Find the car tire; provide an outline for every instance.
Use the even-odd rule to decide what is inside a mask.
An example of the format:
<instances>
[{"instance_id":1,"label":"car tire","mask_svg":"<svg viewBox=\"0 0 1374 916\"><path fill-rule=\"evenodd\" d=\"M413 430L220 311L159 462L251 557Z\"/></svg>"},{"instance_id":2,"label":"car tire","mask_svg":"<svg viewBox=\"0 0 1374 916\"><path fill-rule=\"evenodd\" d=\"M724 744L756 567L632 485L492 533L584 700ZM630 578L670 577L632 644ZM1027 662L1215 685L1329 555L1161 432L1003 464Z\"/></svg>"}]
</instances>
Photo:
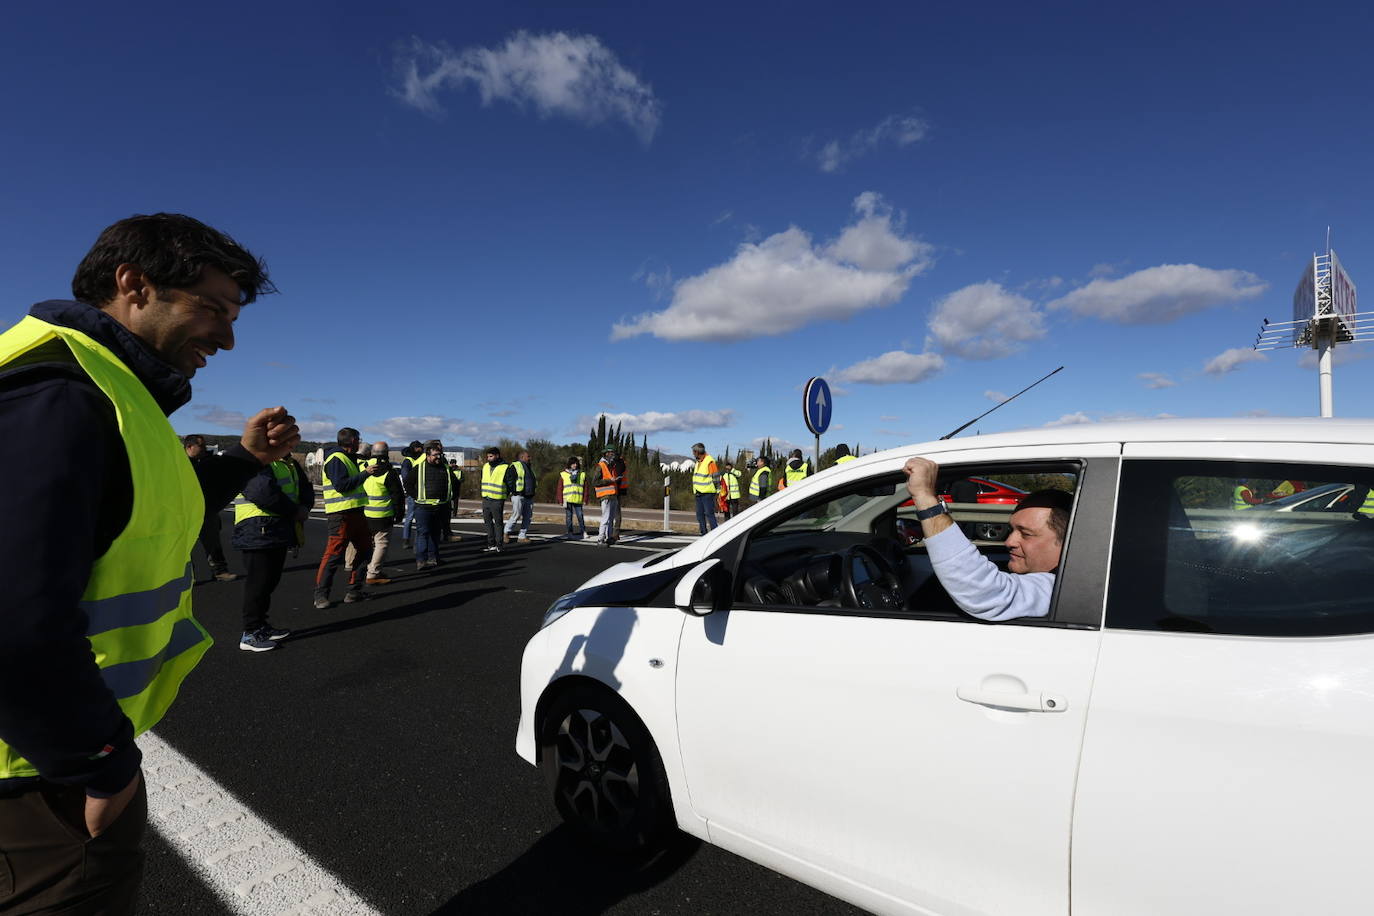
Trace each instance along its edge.
<instances>
[{"instance_id":1,"label":"car tire","mask_svg":"<svg viewBox=\"0 0 1374 916\"><path fill-rule=\"evenodd\" d=\"M661 757L646 727L625 702L610 690L580 682L559 692L548 706L540 726L540 766L558 813L566 823L585 838L612 851L625 854L652 853L664 847L674 831L676 823Z\"/></svg>"},{"instance_id":2,"label":"car tire","mask_svg":"<svg viewBox=\"0 0 1374 916\"><path fill-rule=\"evenodd\" d=\"M992 541L1004 541L1010 533L1010 526L1000 523L978 523L976 526L976 533L977 539Z\"/></svg>"}]
</instances>

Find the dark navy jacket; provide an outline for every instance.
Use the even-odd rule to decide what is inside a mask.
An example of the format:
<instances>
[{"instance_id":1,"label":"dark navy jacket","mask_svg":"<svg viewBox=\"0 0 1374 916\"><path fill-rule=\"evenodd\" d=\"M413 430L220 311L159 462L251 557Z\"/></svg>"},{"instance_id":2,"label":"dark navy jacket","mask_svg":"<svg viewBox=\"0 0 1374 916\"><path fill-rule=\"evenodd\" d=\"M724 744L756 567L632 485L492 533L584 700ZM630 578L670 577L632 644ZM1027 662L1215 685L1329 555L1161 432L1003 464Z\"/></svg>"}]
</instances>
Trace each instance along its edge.
<instances>
[{"instance_id":1,"label":"dark navy jacket","mask_svg":"<svg viewBox=\"0 0 1374 916\"><path fill-rule=\"evenodd\" d=\"M293 501L282 489L271 466L265 467L245 485L242 492L244 497L262 509L276 514L272 516L255 516L235 524L231 542L233 547L240 550L266 549L297 546L295 514L299 508L312 509L315 501L314 488L301 467L295 464L300 487L299 502Z\"/></svg>"},{"instance_id":2,"label":"dark navy jacket","mask_svg":"<svg viewBox=\"0 0 1374 916\"><path fill-rule=\"evenodd\" d=\"M132 509L132 478L112 404L76 364L63 346L53 360L0 371L0 442L44 444L40 459L28 462L6 499L11 524L0 526L0 577L7 593L0 605L0 736L51 781L84 786L89 795L112 796L130 781L142 762L129 721L102 680L85 632L88 619L78 605L94 564L128 523ZM77 302L49 301L33 306L30 315L81 331L107 347L135 373L167 415L184 405L191 397L190 379L163 361L126 328L96 308ZM258 461L238 445L197 469L208 512L223 507L261 467ZM0 780L0 794L20 788L33 780Z\"/></svg>"}]
</instances>

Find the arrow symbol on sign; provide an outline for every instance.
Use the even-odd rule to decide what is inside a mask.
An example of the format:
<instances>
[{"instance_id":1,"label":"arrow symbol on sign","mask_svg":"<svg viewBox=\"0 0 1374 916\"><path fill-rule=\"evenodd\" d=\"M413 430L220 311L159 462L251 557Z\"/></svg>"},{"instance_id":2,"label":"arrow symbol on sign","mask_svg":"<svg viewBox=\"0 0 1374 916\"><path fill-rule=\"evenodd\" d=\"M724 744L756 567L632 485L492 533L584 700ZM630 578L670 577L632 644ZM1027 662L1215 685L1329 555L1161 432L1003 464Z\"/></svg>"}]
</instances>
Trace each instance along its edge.
<instances>
[{"instance_id":1,"label":"arrow symbol on sign","mask_svg":"<svg viewBox=\"0 0 1374 916\"><path fill-rule=\"evenodd\" d=\"M822 411L826 408L826 402L824 390L817 388L816 393L815 402L818 409Z\"/></svg>"}]
</instances>

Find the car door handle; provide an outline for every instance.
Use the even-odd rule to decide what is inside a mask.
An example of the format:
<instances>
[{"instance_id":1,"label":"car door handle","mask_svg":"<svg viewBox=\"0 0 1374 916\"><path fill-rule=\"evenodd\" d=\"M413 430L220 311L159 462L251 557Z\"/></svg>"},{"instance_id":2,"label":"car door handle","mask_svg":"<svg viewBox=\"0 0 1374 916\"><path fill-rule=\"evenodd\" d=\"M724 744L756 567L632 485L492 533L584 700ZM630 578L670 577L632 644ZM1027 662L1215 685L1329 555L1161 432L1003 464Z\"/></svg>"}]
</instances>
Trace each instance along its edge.
<instances>
[{"instance_id":1,"label":"car door handle","mask_svg":"<svg viewBox=\"0 0 1374 916\"><path fill-rule=\"evenodd\" d=\"M956 690L956 696L961 700L979 705L1012 710L1046 712L1061 712L1067 710L1067 704L1062 696L1044 693L1032 693L1016 694L997 692L959 686Z\"/></svg>"}]
</instances>

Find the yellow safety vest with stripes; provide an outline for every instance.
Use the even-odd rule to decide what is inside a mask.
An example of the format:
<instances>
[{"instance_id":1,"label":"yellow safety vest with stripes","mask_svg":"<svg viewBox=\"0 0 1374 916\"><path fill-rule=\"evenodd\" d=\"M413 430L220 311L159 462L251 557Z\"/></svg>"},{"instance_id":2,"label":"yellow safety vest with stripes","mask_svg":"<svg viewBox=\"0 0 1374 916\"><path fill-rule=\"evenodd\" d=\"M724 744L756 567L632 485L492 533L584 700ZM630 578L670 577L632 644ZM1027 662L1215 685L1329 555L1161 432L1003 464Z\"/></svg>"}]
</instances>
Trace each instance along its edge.
<instances>
[{"instance_id":1,"label":"yellow safety vest with stripes","mask_svg":"<svg viewBox=\"0 0 1374 916\"><path fill-rule=\"evenodd\" d=\"M1251 508L1252 504L1243 497L1243 492L1251 492L1249 487L1244 485L1239 485L1233 491L1233 499L1231 507L1233 511L1246 510Z\"/></svg>"},{"instance_id":2,"label":"yellow safety vest with stripes","mask_svg":"<svg viewBox=\"0 0 1374 916\"><path fill-rule=\"evenodd\" d=\"M693 492L700 494L711 494L717 492L717 486L709 471L716 460L707 453L695 466L693 476Z\"/></svg>"},{"instance_id":3,"label":"yellow safety vest with stripes","mask_svg":"<svg viewBox=\"0 0 1374 916\"><path fill-rule=\"evenodd\" d=\"M481 491L483 499L505 500L507 493L505 485L506 473L509 465L504 463L493 466L487 461L483 466Z\"/></svg>"},{"instance_id":4,"label":"yellow safety vest with stripes","mask_svg":"<svg viewBox=\"0 0 1374 916\"><path fill-rule=\"evenodd\" d=\"M578 471L575 481L571 472L564 470L561 474L563 497L565 503L572 505L581 505L584 501L583 473Z\"/></svg>"},{"instance_id":5,"label":"yellow safety vest with stripes","mask_svg":"<svg viewBox=\"0 0 1374 916\"><path fill-rule=\"evenodd\" d=\"M100 674L139 735L156 725L172 703L181 684L213 642L191 613L192 575L189 557L205 515L205 503L194 472L177 435L149 391L113 352L85 334L28 316L0 336L0 366L9 365L43 344L61 338L82 369L112 403L129 461L133 502L128 522L103 555L95 559L79 604L86 617L86 633ZM8 745L0 741L0 779L39 776L37 769Z\"/></svg>"},{"instance_id":6,"label":"yellow safety vest with stripes","mask_svg":"<svg viewBox=\"0 0 1374 916\"><path fill-rule=\"evenodd\" d=\"M359 473L359 466L351 456L341 450L327 455L322 470L323 501L326 513L330 514L365 507L368 501L367 493L362 485L345 493L340 493L329 479L324 468L336 458L343 461L345 468L345 477L353 477Z\"/></svg>"},{"instance_id":7,"label":"yellow safety vest with stripes","mask_svg":"<svg viewBox=\"0 0 1374 916\"><path fill-rule=\"evenodd\" d=\"M835 463L839 464L855 460L855 456L851 455L848 455L837 458Z\"/></svg>"},{"instance_id":8,"label":"yellow safety vest with stripes","mask_svg":"<svg viewBox=\"0 0 1374 916\"><path fill-rule=\"evenodd\" d=\"M778 489L781 490L800 482L809 476L807 466L804 461L799 468L794 469L789 464L784 467L784 475L780 478Z\"/></svg>"},{"instance_id":9,"label":"yellow safety vest with stripes","mask_svg":"<svg viewBox=\"0 0 1374 916\"><path fill-rule=\"evenodd\" d=\"M731 500L737 500L741 498L741 487L740 482L741 472L737 469L732 469L724 473L723 478L727 485L727 498Z\"/></svg>"},{"instance_id":10,"label":"yellow safety vest with stripes","mask_svg":"<svg viewBox=\"0 0 1374 916\"><path fill-rule=\"evenodd\" d=\"M765 467L756 470L752 478L749 490L750 496L756 499L766 497L770 482L771 476L771 472L769 468Z\"/></svg>"},{"instance_id":11,"label":"yellow safety vest with stripes","mask_svg":"<svg viewBox=\"0 0 1374 916\"><path fill-rule=\"evenodd\" d=\"M364 515L369 518L383 519L394 515L391 492L387 485L388 474L368 477L363 484L363 489L368 501L364 507ZM381 459L373 458L360 463L360 468L367 469L380 463Z\"/></svg>"},{"instance_id":12,"label":"yellow safety vest with stripes","mask_svg":"<svg viewBox=\"0 0 1374 916\"><path fill-rule=\"evenodd\" d=\"M1374 486L1371 486L1368 490L1362 505L1356 511L1362 514L1374 516Z\"/></svg>"},{"instance_id":13,"label":"yellow safety vest with stripes","mask_svg":"<svg viewBox=\"0 0 1374 916\"><path fill-rule=\"evenodd\" d=\"M452 501L453 491L453 478L452 473L448 465L442 462L436 465L431 466L427 460L421 460L415 464L416 481L415 486L415 503L422 505L439 505L443 503ZM432 473L442 471L446 482L445 491L446 495L442 498L426 497L426 473Z\"/></svg>"},{"instance_id":14,"label":"yellow safety vest with stripes","mask_svg":"<svg viewBox=\"0 0 1374 916\"><path fill-rule=\"evenodd\" d=\"M275 478L283 493L295 503L300 504L300 489L295 463L285 458L273 462L270 467ZM235 525L251 518L264 516L279 517L279 514L263 509L240 493L234 500Z\"/></svg>"}]
</instances>

